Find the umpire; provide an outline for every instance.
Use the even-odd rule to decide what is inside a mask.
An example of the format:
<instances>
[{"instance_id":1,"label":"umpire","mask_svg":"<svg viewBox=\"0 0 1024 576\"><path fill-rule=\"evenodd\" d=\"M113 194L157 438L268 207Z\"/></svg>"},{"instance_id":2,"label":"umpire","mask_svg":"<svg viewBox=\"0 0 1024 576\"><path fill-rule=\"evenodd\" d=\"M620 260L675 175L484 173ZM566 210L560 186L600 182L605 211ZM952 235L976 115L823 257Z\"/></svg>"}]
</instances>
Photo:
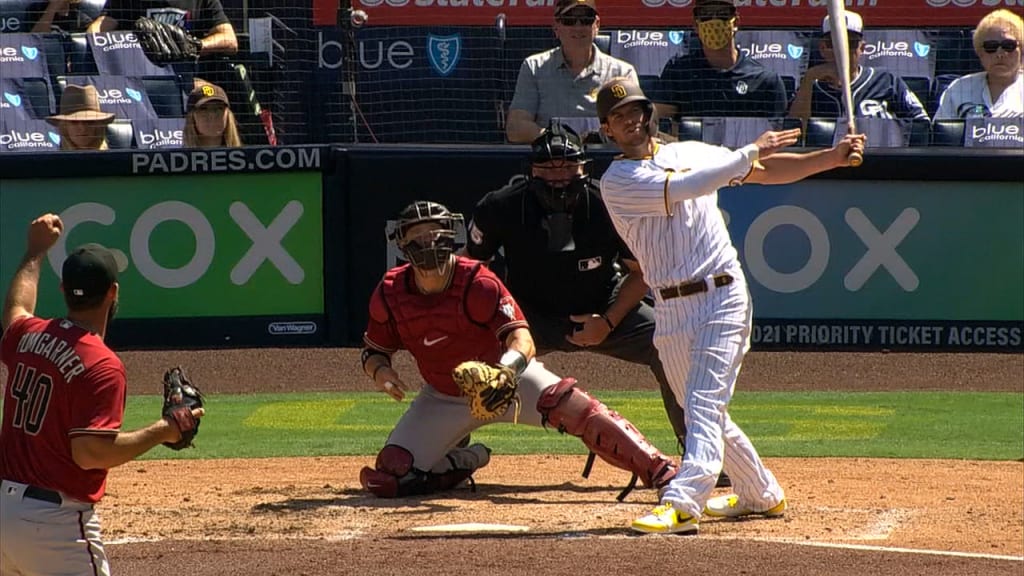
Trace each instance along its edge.
<instances>
[{"instance_id":1,"label":"umpire","mask_svg":"<svg viewBox=\"0 0 1024 576\"><path fill-rule=\"evenodd\" d=\"M486 194L476 205L468 231L467 254L473 258L488 262L502 247L507 274L506 283L529 322L539 356L552 351L575 352L586 350L650 367L659 384L666 412L681 446L685 446L686 431L683 413L668 383L653 342L655 314L647 297L648 289L638 265L612 225L597 186L587 174L588 159L580 137L567 125L552 122L530 146L530 175L517 175L504 187ZM720 485L729 485L723 476Z\"/></svg>"}]
</instances>

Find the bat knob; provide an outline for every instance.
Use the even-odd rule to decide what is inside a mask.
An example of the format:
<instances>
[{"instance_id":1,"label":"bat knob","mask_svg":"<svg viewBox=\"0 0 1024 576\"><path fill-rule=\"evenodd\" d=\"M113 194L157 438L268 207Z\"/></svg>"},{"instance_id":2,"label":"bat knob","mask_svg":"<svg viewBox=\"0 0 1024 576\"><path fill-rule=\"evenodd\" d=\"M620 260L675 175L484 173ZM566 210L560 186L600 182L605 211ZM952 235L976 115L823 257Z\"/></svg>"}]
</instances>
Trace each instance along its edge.
<instances>
[{"instance_id":1,"label":"bat knob","mask_svg":"<svg viewBox=\"0 0 1024 576\"><path fill-rule=\"evenodd\" d=\"M854 152L848 155L848 160L850 167L859 167L863 162L863 157L860 153Z\"/></svg>"}]
</instances>

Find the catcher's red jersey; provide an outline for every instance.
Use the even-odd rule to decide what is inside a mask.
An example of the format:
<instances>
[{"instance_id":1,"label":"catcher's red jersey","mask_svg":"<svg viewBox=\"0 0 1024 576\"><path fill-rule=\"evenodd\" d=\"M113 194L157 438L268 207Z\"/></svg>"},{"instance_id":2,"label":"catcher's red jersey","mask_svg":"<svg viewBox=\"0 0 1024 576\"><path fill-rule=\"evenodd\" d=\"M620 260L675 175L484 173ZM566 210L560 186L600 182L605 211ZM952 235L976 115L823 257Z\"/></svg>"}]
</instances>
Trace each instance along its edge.
<instances>
[{"instance_id":1,"label":"catcher's red jersey","mask_svg":"<svg viewBox=\"0 0 1024 576\"><path fill-rule=\"evenodd\" d=\"M11 323L0 342L0 360L7 366L8 376L3 392L3 422L0 431L0 477L61 492L77 500L95 503L104 495L107 470L83 470L71 459L70 438L82 434L117 434L122 424L126 391L126 379L124 365L96 334L90 333L67 320L25 316Z\"/></svg>"},{"instance_id":2,"label":"catcher's red jersey","mask_svg":"<svg viewBox=\"0 0 1024 576\"><path fill-rule=\"evenodd\" d=\"M424 380L442 393L456 396L461 394L451 375L452 370L462 361L473 360L496 363L503 351L503 339L511 330L528 326L518 305L498 278L479 262L461 257L456 260L456 268L451 283L445 291L437 294L424 295L416 288L412 270L408 264L390 270L373 293L370 303L370 318L364 338L366 345L390 354L400 349L407 349L414 357Z\"/></svg>"}]
</instances>

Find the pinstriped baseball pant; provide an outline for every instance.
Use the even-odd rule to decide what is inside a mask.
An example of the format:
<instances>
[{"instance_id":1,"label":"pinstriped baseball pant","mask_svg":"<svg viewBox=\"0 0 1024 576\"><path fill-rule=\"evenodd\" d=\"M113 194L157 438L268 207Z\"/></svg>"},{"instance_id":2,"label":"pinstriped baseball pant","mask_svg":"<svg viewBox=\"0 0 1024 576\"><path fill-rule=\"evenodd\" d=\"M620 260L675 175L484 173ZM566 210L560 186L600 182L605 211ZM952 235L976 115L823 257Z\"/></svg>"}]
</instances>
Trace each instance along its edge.
<instances>
[{"instance_id":1,"label":"pinstriped baseball pant","mask_svg":"<svg viewBox=\"0 0 1024 576\"><path fill-rule=\"evenodd\" d=\"M764 465L749 438L730 418L728 408L744 355L749 348L752 313L747 287L741 273L732 273L736 279L732 284L706 292L664 301L659 299L655 308L656 325L655 342L677 401L683 406L688 428L685 452L679 472L662 494L662 501L687 514L699 518L722 469L732 478L733 486L742 506L755 510L768 510L785 498L783 490L774 476Z\"/></svg>"}]
</instances>

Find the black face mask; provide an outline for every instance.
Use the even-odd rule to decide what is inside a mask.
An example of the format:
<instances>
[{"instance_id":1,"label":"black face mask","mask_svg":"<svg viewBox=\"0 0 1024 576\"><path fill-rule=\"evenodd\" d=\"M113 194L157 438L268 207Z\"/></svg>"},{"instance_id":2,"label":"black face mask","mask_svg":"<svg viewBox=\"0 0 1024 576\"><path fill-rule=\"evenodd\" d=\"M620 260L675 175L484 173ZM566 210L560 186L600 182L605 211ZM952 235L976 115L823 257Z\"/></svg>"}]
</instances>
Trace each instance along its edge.
<instances>
[{"instance_id":1,"label":"black face mask","mask_svg":"<svg viewBox=\"0 0 1024 576\"><path fill-rule=\"evenodd\" d=\"M416 268L425 271L436 271L443 274L450 261L450 257L455 250L455 244L454 231L446 230L438 230L436 235L422 235L402 245L400 249L408 261Z\"/></svg>"},{"instance_id":2,"label":"black face mask","mask_svg":"<svg viewBox=\"0 0 1024 576\"><path fill-rule=\"evenodd\" d=\"M535 177L531 177L528 186L546 212L551 213L573 213L581 195L586 193L586 177L579 177L572 180L563 188L556 188L549 185L545 180Z\"/></svg>"}]
</instances>

